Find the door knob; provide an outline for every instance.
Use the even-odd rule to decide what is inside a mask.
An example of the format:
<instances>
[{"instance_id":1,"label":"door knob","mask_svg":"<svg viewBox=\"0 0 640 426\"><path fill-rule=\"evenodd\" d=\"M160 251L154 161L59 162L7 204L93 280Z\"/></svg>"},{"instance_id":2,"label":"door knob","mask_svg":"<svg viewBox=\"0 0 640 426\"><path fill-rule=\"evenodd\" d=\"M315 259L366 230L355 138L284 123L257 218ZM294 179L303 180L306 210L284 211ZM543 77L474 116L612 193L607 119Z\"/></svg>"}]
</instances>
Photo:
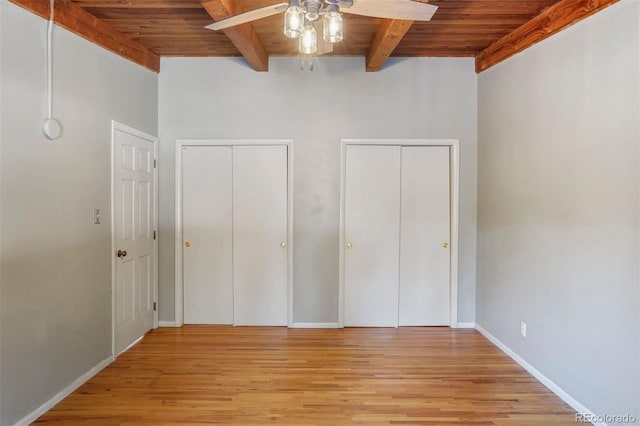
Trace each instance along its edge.
<instances>
[{"instance_id":1,"label":"door knob","mask_svg":"<svg viewBox=\"0 0 640 426\"><path fill-rule=\"evenodd\" d=\"M190 242L188 241L186 242L185 243L185 247L187 247L187 248L191 246Z\"/></svg>"},{"instance_id":2,"label":"door knob","mask_svg":"<svg viewBox=\"0 0 640 426\"><path fill-rule=\"evenodd\" d=\"M443 243L443 248L445 248L445 249L449 247L448 243L444 242L446 243Z\"/></svg>"},{"instance_id":3,"label":"door knob","mask_svg":"<svg viewBox=\"0 0 640 426\"><path fill-rule=\"evenodd\" d=\"M352 242L351 244L350 242L346 244L347 249L351 249L352 247Z\"/></svg>"},{"instance_id":4,"label":"door knob","mask_svg":"<svg viewBox=\"0 0 640 426\"><path fill-rule=\"evenodd\" d=\"M127 255L127 251L125 250L117 250L117 257L122 258L122 257L126 257Z\"/></svg>"},{"instance_id":5,"label":"door knob","mask_svg":"<svg viewBox=\"0 0 640 426\"><path fill-rule=\"evenodd\" d=\"M286 248L286 244L285 242L281 242L280 245L281 248Z\"/></svg>"}]
</instances>

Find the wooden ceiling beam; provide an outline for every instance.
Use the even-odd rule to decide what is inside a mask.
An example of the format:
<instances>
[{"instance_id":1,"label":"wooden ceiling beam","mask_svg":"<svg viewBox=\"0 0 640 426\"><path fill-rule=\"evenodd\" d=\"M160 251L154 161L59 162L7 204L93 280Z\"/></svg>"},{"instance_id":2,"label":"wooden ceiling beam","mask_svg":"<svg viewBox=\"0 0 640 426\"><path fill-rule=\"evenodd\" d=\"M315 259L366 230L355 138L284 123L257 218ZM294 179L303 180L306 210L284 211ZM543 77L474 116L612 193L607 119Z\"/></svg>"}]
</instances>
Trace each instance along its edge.
<instances>
[{"instance_id":1,"label":"wooden ceiling beam","mask_svg":"<svg viewBox=\"0 0 640 426\"><path fill-rule=\"evenodd\" d=\"M132 39L68 0L57 0L55 6L54 21L60 26L114 53L156 72L160 71L160 56L142 44ZM44 18L49 20L49 2L38 0L10 0L11 2L32 12Z\"/></svg>"},{"instance_id":2,"label":"wooden ceiling beam","mask_svg":"<svg viewBox=\"0 0 640 426\"><path fill-rule=\"evenodd\" d=\"M531 20L491 45L476 56L476 72L481 72L506 59L559 32L569 26L619 1L620 0L562 0L542 12Z\"/></svg>"},{"instance_id":3,"label":"wooden ceiling beam","mask_svg":"<svg viewBox=\"0 0 640 426\"><path fill-rule=\"evenodd\" d=\"M255 29L251 23L247 23L222 30L247 61L255 70L264 72L268 71L269 56L260 39ZM217 21L236 15L243 12L237 1L231 0L204 0L202 5L212 18Z\"/></svg>"},{"instance_id":4,"label":"wooden ceiling beam","mask_svg":"<svg viewBox=\"0 0 640 426\"><path fill-rule=\"evenodd\" d=\"M201 5L196 2L181 0L74 0L75 3L84 8L117 8L140 9L201 9Z\"/></svg>"},{"instance_id":5,"label":"wooden ceiling beam","mask_svg":"<svg viewBox=\"0 0 640 426\"><path fill-rule=\"evenodd\" d=\"M415 22L410 20L398 20L386 19L381 22L379 27L367 54L366 61L366 72L372 72L379 71L398 45L404 36Z\"/></svg>"}]
</instances>

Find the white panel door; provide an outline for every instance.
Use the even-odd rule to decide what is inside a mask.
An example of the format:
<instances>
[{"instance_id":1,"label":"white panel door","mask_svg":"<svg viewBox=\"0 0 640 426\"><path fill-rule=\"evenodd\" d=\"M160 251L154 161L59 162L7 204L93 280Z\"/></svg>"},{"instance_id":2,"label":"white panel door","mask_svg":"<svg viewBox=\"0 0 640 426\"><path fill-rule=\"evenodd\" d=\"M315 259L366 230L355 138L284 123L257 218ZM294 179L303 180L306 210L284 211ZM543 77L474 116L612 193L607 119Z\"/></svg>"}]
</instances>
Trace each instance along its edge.
<instances>
[{"instance_id":1,"label":"white panel door","mask_svg":"<svg viewBox=\"0 0 640 426\"><path fill-rule=\"evenodd\" d=\"M449 249L450 223L450 166L449 147L402 147L401 202L400 275L399 306L399 326L436 326L449 324L450 290L450 253Z\"/></svg>"},{"instance_id":2,"label":"white panel door","mask_svg":"<svg viewBox=\"0 0 640 426\"><path fill-rule=\"evenodd\" d=\"M223 146L203 146L201 147L184 147L182 154L182 186L183 248L183 288L184 324L233 324L232 217L232 148Z\"/></svg>"},{"instance_id":3,"label":"white panel door","mask_svg":"<svg viewBox=\"0 0 640 426\"><path fill-rule=\"evenodd\" d=\"M155 258L154 225L155 221L154 154L154 142L116 129L114 150L114 240L117 250L115 264L115 351L117 355L152 328L154 324L155 274Z\"/></svg>"},{"instance_id":4,"label":"white panel door","mask_svg":"<svg viewBox=\"0 0 640 426\"><path fill-rule=\"evenodd\" d=\"M286 146L235 146L233 150L233 259L234 287L234 324L239 325L287 325L287 284L288 264L287 248L288 225L287 210L288 166Z\"/></svg>"},{"instance_id":5,"label":"white panel door","mask_svg":"<svg viewBox=\"0 0 640 426\"><path fill-rule=\"evenodd\" d=\"M344 311L344 325L349 326L398 326L399 250L400 216L400 179L401 151L399 146L346 146L345 205L345 222Z\"/></svg>"}]
</instances>

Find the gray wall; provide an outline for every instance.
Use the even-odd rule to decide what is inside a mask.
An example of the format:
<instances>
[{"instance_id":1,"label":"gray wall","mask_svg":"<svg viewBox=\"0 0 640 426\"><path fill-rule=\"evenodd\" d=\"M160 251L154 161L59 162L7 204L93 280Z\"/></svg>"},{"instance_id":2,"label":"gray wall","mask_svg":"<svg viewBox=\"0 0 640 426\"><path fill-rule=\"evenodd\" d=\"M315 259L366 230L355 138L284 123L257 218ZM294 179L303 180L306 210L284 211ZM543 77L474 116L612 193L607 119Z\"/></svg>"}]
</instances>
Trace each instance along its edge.
<instances>
[{"instance_id":1,"label":"gray wall","mask_svg":"<svg viewBox=\"0 0 640 426\"><path fill-rule=\"evenodd\" d=\"M1 350L0 384L2 393L0 425L9 425L22 418L111 354L111 287L110 186L110 120L114 119L153 134L157 128L157 75L110 53L57 27L54 33L54 92L55 114L64 125L64 136L56 142L45 141L39 129L46 114L45 69L46 21L3 0L0 4L0 85L2 90L0 128L1 147L0 156L1 272L0 276ZM95 206L103 210L103 225L92 225L92 210Z\"/></svg>"},{"instance_id":2,"label":"gray wall","mask_svg":"<svg viewBox=\"0 0 640 426\"><path fill-rule=\"evenodd\" d=\"M174 140L181 138L294 138L294 322L338 322L339 150L340 138L459 138L461 146L461 186L459 320L472 323L475 317L476 173L477 81L472 59L418 59L390 60L387 68L378 73L366 73L363 58L322 58L316 61L314 72L300 72L298 58L271 58L269 73L258 73L248 68L242 59L214 58L163 58L159 86L160 185L160 250L160 318L171 322L174 318Z\"/></svg>"},{"instance_id":3,"label":"gray wall","mask_svg":"<svg viewBox=\"0 0 640 426\"><path fill-rule=\"evenodd\" d=\"M640 419L640 389L639 198L639 75L639 1L623 1L479 75L479 108L477 322L581 403L597 414L634 414ZM528 322L527 339L520 337L520 320Z\"/></svg>"},{"instance_id":4,"label":"gray wall","mask_svg":"<svg viewBox=\"0 0 640 426\"><path fill-rule=\"evenodd\" d=\"M626 0L480 75L478 83L471 59L394 59L381 73L365 73L362 58L321 58L314 73L299 72L297 58L272 59L270 73L254 73L239 59L165 59L162 63L159 116L157 76L56 27L55 94L56 115L66 127L62 140L46 143L38 129L45 114L45 21L0 0L0 325L0 424L13 424L111 354L110 197L110 122L111 118L153 134L160 120L160 315L163 320L173 321L174 142L176 138L294 138L294 191L295 285L294 320L300 322L332 322L337 320L339 177L339 138L459 138L461 142L461 187L460 322L476 320L476 131L479 127L479 173L477 322L582 403L598 413L640 415L639 177L640 4ZM91 208L103 209L103 225L91 225ZM519 337L520 320L528 322L528 338Z\"/></svg>"}]
</instances>

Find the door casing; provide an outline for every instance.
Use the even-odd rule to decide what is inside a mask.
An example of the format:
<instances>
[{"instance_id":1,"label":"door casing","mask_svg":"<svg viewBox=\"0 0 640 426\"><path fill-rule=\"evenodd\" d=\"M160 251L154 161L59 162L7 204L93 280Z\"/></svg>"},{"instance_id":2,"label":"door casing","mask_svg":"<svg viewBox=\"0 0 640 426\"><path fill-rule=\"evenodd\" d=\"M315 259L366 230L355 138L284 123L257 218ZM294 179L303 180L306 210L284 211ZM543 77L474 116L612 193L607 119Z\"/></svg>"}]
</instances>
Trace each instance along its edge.
<instances>
[{"instance_id":1,"label":"door casing","mask_svg":"<svg viewBox=\"0 0 640 426\"><path fill-rule=\"evenodd\" d=\"M345 259L345 224L346 178L346 148L350 145L428 146L445 146L450 148L450 177L451 199L450 211L451 215L450 222L451 229L450 250L450 319L449 324L451 328L458 328L458 266L459 244L459 140L455 139L341 139L340 206L339 253L339 315L338 324L340 328L344 327Z\"/></svg>"},{"instance_id":2,"label":"door casing","mask_svg":"<svg viewBox=\"0 0 640 426\"><path fill-rule=\"evenodd\" d=\"M175 327L184 325L183 296L184 281L183 276L183 249L182 240L183 234L182 219L182 157L183 147L222 146L287 146L287 152L287 266L287 323L289 328L293 326L293 240L293 140L286 139L177 139L175 147L175 239Z\"/></svg>"}]
</instances>

